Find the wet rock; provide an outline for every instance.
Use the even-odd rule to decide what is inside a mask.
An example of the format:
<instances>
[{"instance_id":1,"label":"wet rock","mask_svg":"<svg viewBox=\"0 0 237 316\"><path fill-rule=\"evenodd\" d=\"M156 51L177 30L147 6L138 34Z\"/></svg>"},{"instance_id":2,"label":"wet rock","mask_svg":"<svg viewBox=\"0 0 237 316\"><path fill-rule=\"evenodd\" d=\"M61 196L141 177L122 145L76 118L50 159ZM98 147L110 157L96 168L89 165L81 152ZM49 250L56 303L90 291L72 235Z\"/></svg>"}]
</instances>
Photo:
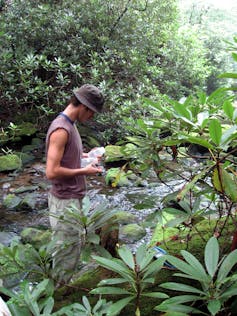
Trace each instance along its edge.
<instances>
[{"instance_id":1,"label":"wet rock","mask_svg":"<svg viewBox=\"0 0 237 316\"><path fill-rule=\"evenodd\" d=\"M145 236L146 234L146 230L137 224L129 224L121 227L120 231L120 235L119 235L121 240L126 239L124 240L129 240L129 242L135 242L139 240Z\"/></svg>"},{"instance_id":2,"label":"wet rock","mask_svg":"<svg viewBox=\"0 0 237 316\"><path fill-rule=\"evenodd\" d=\"M38 197L36 193L32 192L34 193L30 193L25 196L22 201L21 204L22 207L25 208L32 210L34 210L36 206L37 201L37 197Z\"/></svg>"},{"instance_id":3,"label":"wet rock","mask_svg":"<svg viewBox=\"0 0 237 316\"><path fill-rule=\"evenodd\" d=\"M28 227L21 232L21 239L23 243L27 243L31 244L37 249L39 249L41 246L46 245L50 242L51 238L51 233L49 230L45 230L45 231L35 228L31 227Z\"/></svg>"},{"instance_id":4,"label":"wet rock","mask_svg":"<svg viewBox=\"0 0 237 316\"><path fill-rule=\"evenodd\" d=\"M117 212L116 215L117 218L119 223L122 224L134 223L136 218L135 215L132 214L128 212L124 211L119 211L121 212Z\"/></svg>"},{"instance_id":5,"label":"wet rock","mask_svg":"<svg viewBox=\"0 0 237 316\"><path fill-rule=\"evenodd\" d=\"M14 194L9 194L4 198L3 202L3 206L8 209L10 210L17 209L20 205L22 201L22 199L16 195Z\"/></svg>"},{"instance_id":6,"label":"wet rock","mask_svg":"<svg viewBox=\"0 0 237 316\"><path fill-rule=\"evenodd\" d=\"M21 193L34 191L38 189L38 186L34 186L36 185L32 186L22 186L18 188L13 190L13 193L17 193L17 194Z\"/></svg>"},{"instance_id":7,"label":"wet rock","mask_svg":"<svg viewBox=\"0 0 237 316\"><path fill-rule=\"evenodd\" d=\"M36 145L31 145L33 144L29 145L26 145L22 147L22 152L24 153L28 153L32 152L38 148L38 146Z\"/></svg>"},{"instance_id":8,"label":"wet rock","mask_svg":"<svg viewBox=\"0 0 237 316\"><path fill-rule=\"evenodd\" d=\"M21 153L16 153L19 157L21 160L23 165L28 164L28 163L33 161L35 160L35 156L32 154L24 152L19 152Z\"/></svg>"},{"instance_id":9,"label":"wet rock","mask_svg":"<svg viewBox=\"0 0 237 316\"><path fill-rule=\"evenodd\" d=\"M29 211L34 210L41 206L39 209L41 209L48 206L47 205L45 198L41 200L41 194L40 196L38 192L31 192L33 193L28 193L23 196L20 193L20 196L13 193L7 194L3 201L3 205L6 209L11 210L27 210ZM22 187L22 192L19 193L26 192L23 190L27 189Z\"/></svg>"},{"instance_id":10,"label":"wet rock","mask_svg":"<svg viewBox=\"0 0 237 316\"><path fill-rule=\"evenodd\" d=\"M22 165L22 161L21 160L17 155L13 154L8 154L10 155L5 155L0 157L0 172L3 171L8 171L13 170L20 169Z\"/></svg>"},{"instance_id":11,"label":"wet rock","mask_svg":"<svg viewBox=\"0 0 237 316\"><path fill-rule=\"evenodd\" d=\"M13 232L0 232L0 244L3 244L5 246L9 246L13 240L19 240L20 237L15 233Z\"/></svg>"}]
</instances>

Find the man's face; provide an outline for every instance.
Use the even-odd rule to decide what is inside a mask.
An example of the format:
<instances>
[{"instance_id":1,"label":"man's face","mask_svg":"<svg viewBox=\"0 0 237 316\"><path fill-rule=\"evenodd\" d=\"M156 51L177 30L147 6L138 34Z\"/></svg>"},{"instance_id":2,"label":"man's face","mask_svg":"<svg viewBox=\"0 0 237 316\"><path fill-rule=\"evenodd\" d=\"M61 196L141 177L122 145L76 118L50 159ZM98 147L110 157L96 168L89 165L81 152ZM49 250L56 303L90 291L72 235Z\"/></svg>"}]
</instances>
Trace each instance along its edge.
<instances>
[{"instance_id":1,"label":"man's face","mask_svg":"<svg viewBox=\"0 0 237 316\"><path fill-rule=\"evenodd\" d=\"M90 109L87 107L83 105L83 107L79 114L78 115L78 120L81 122L85 122L92 119L94 115L95 112Z\"/></svg>"}]
</instances>

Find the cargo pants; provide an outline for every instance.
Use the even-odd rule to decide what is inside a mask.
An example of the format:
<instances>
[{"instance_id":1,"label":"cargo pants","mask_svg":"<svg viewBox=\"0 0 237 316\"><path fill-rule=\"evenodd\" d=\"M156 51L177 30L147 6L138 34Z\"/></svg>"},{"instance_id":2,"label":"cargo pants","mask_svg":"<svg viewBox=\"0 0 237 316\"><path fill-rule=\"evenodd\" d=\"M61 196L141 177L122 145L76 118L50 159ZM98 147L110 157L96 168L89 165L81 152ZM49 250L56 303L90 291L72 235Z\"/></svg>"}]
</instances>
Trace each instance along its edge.
<instances>
[{"instance_id":1,"label":"cargo pants","mask_svg":"<svg viewBox=\"0 0 237 316\"><path fill-rule=\"evenodd\" d=\"M81 237L82 233L77 224L77 226L70 224L70 218L67 217L67 208L73 205L80 209L82 204L80 199L60 199L49 193L48 202L50 215L49 218L52 231L53 257L53 276L58 282L63 284L69 282L79 262L81 249Z\"/></svg>"}]
</instances>

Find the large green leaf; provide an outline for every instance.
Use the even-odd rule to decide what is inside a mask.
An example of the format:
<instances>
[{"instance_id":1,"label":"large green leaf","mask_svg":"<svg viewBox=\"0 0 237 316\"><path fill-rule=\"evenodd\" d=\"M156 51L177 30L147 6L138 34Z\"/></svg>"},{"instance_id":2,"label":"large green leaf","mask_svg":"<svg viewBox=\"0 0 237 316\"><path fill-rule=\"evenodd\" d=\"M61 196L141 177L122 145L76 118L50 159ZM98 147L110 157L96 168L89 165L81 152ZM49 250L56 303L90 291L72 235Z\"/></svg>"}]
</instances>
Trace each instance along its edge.
<instances>
[{"instance_id":1,"label":"large green leaf","mask_svg":"<svg viewBox=\"0 0 237 316\"><path fill-rule=\"evenodd\" d=\"M182 140L185 140L187 142L197 144L202 146L208 149L212 149L214 148L212 144L203 138L202 138L198 136L196 137L197 136L185 135L183 134L182 136L185 136L185 138L183 137Z\"/></svg>"},{"instance_id":2,"label":"large green leaf","mask_svg":"<svg viewBox=\"0 0 237 316\"><path fill-rule=\"evenodd\" d=\"M200 274L198 270L182 260L179 259L173 256L167 255L167 261L177 268L179 270L186 274L189 278L200 281L205 282L207 281L207 276L205 276L202 274Z\"/></svg>"},{"instance_id":3,"label":"large green leaf","mask_svg":"<svg viewBox=\"0 0 237 316\"><path fill-rule=\"evenodd\" d=\"M202 129L205 127L208 121L209 116L209 112L205 111L203 112L198 113L197 117L198 123Z\"/></svg>"},{"instance_id":4,"label":"large green leaf","mask_svg":"<svg viewBox=\"0 0 237 316\"><path fill-rule=\"evenodd\" d=\"M110 306L107 311L107 316L112 316L119 315L120 311L130 302L135 298L133 295L132 297L128 297L120 300Z\"/></svg>"},{"instance_id":5,"label":"large green leaf","mask_svg":"<svg viewBox=\"0 0 237 316\"><path fill-rule=\"evenodd\" d=\"M195 293L203 295L206 295L206 293L196 288L185 284L172 282L165 282L167 283L163 283L160 285L163 289L164 288L171 290L185 292Z\"/></svg>"},{"instance_id":6,"label":"large green leaf","mask_svg":"<svg viewBox=\"0 0 237 316\"><path fill-rule=\"evenodd\" d=\"M146 246L145 244L141 244L143 245L139 246L136 252L135 256L136 260L136 262L140 267L142 263L142 262L146 256L147 250L146 251Z\"/></svg>"},{"instance_id":7,"label":"large green leaf","mask_svg":"<svg viewBox=\"0 0 237 316\"><path fill-rule=\"evenodd\" d=\"M133 271L135 266L134 257L131 251L130 251L125 245L123 246L118 249L118 253L122 260L123 260Z\"/></svg>"},{"instance_id":8,"label":"large green leaf","mask_svg":"<svg viewBox=\"0 0 237 316\"><path fill-rule=\"evenodd\" d=\"M217 281L218 283L222 283L230 272L233 267L237 262L237 250L235 250L228 254L228 255L224 260L221 265L217 275Z\"/></svg>"},{"instance_id":9,"label":"large green leaf","mask_svg":"<svg viewBox=\"0 0 237 316\"><path fill-rule=\"evenodd\" d=\"M218 267L219 255L219 246L216 238L215 237L211 237L208 241L205 248L205 259L204 257L206 267L209 274L213 279L213 277Z\"/></svg>"},{"instance_id":10,"label":"large green leaf","mask_svg":"<svg viewBox=\"0 0 237 316\"><path fill-rule=\"evenodd\" d=\"M199 300L200 300L200 296L196 295L178 295L180 296L175 296L167 299L165 300L165 304L180 304L188 302L193 302Z\"/></svg>"},{"instance_id":11,"label":"large green leaf","mask_svg":"<svg viewBox=\"0 0 237 316\"><path fill-rule=\"evenodd\" d=\"M112 287L109 286L105 287L99 287L94 289L89 292L92 294L116 294L118 295L131 294L130 292L124 289L117 287Z\"/></svg>"},{"instance_id":12,"label":"large green leaf","mask_svg":"<svg viewBox=\"0 0 237 316\"><path fill-rule=\"evenodd\" d=\"M90 311L91 313L91 308L88 298L85 296L83 296L82 299L83 304L89 313Z\"/></svg>"},{"instance_id":13,"label":"large green leaf","mask_svg":"<svg viewBox=\"0 0 237 316\"><path fill-rule=\"evenodd\" d=\"M220 298L222 302L229 299L233 296L237 296L237 284L235 283L236 284L232 284L232 286L231 286L224 291L219 297Z\"/></svg>"},{"instance_id":14,"label":"large green leaf","mask_svg":"<svg viewBox=\"0 0 237 316\"><path fill-rule=\"evenodd\" d=\"M223 192L222 175L222 169L220 168L215 167L215 169L213 171L212 178L212 182L214 186L215 189L220 192Z\"/></svg>"},{"instance_id":15,"label":"large green leaf","mask_svg":"<svg viewBox=\"0 0 237 316\"><path fill-rule=\"evenodd\" d=\"M147 252L143 258L143 260L141 262L140 267L140 271L146 271L147 268L151 261L153 260L154 256L154 251L147 251Z\"/></svg>"},{"instance_id":16,"label":"large green leaf","mask_svg":"<svg viewBox=\"0 0 237 316\"><path fill-rule=\"evenodd\" d=\"M160 298L165 299L169 297L167 294L159 292L153 292L149 293L142 293L141 296L150 297L156 298Z\"/></svg>"},{"instance_id":17,"label":"large green leaf","mask_svg":"<svg viewBox=\"0 0 237 316\"><path fill-rule=\"evenodd\" d=\"M223 109L228 118L232 120L233 119L234 107L230 101L228 100L226 100L223 105Z\"/></svg>"},{"instance_id":18,"label":"large green leaf","mask_svg":"<svg viewBox=\"0 0 237 316\"><path fill-rule=\"evenodd\" d=\"M146 278L154 276L154 275L160 271L164 264L165 260L165 258L163 257L161 257L159 258L150 264L147 268L145 274L144 272L143 280L147 279Z\"/></svg>"},{"instance_id":19,"label":"large green leaf","mask_svg":"<svg viewBox=\"0 0 237 316\"><path fill-rule=\"evenodd\" d=\"M192 119L192 115L190 111L189 111L185 105L186 104L182 104L180 103L177 102L173 103L173 106L175 110L181 118L187 118L185 119L190 120Z\"/></svg>"},{"instance_id":20,"label":"large green leaf","mask_svg":"<svg viewBox=\"0 0 237 316\"><path fill-rule=\"evenodd\" d=\"M46 315L50 315L53 309L54 305L54 301L53 297L49 297L45 299L44 304L43 314Z\"/></svg>"},{"instance_id":21,"label":"large green leaf","mask_svg":"<svg viewBox=\"0 0 237 316\"><path fill-rule=\"evenodd\" d=\"M110 278L112 279L107 279L101 280L98 284L98 286L102 286L109 285L119 284L127 282L127 280L123 278Z\"/></svg>"},{"instance_id":22,"label":"large green leaf","mask_svg":"<svg viewBox=\"0 0 237 316\"><path fill-rule=\"evenodd\" d=\"M211 314L212 315L214 316L215 315L220 311L221 307L221 302L218 300L217 299L209 301L207 307Z\"/></svg>"},{"instance_id":23,"label":"large green leaf","mask_svg":"<svg viewBox=\"0 0 237 316\"><path fill-rule=\"evenodd\" d=\"M207 280L207 275L205 271L205 270L201 264L196 258L195 256L194 256L190 253L188 251L182 250L181 253L184 258L188 263L196 272L196 273L200 275L200 280L203 280L208 281L209 277Z\"/></svg>"},{"instance_id":24,"label":"large green leaf","mask_svg":"<svg viewBox=\"0 0 237 316\"><path fill-rule=\"evenodd\" d=\"M131 271L122 261L114 258L113 259L109 259L97 256L92 256L100 265L106 268L119 274L124 278L133 282L134 281L132 272Z\"/></svg>"},{"instance_id":25,"label":"large green leaf","mask_svg":"<svg viewBox=\"0 0 237 316\"><path fill-rule=\"evenodd\" d=\"M193 307L187 306L180 304L167 304L164 302L159 305L155 307L155 310L167 312L172 312L168 315L172 315L173 316L173 312L175 313L179 312L180 313L186 313L186 315L190 315L190 313L194 313L200 315L206 315L206 314L197 309Z\"/></svg>"},{"instance_id":26,"label":"large green leaf","mask_svg":"<svg viewBox=\"0 0 237 316\"><path fill-rule=\"evenodd\" d=\"M209 130L210 136L212 141L213 141L215 145L219 146L221 141L222 133L222 128L220 123L219 120L215 119L213 119L210 121Z\"/></svg>"},{"instance_id":27,"label":"large green leaf","mask_svg":"<svg viewBox=\"0 0 237 316\"><path fill-rule=\"evenodd\" d=\"M23 316L32 316L32 314L29 310L29 309L24 306L19 306L16 304L12 302L9 302L8 305L10 311L12 315Z\"/></svg>"},{"instance_id":28,"label":"large green leaf","mask_svg":"<svg viewBox=\"0 0 237 316\"><path fill-rule=\"evenodd\" d=\"M233 126L227 130L224 131L221 138L221 145L225 145L225 144L229 145L227 144L234 139L236 139L237 138L237 134L235 133L237 129L237 126Z\"/></svg>"},{"instance_id":29,"label":"large green leaf","mask_svg":"<svg viewBox=\"0 0 237 316\"><path fill-rule=\"evenodd\" d=\"M218 76L220 78L230 78L237 79L237 73L224 73Z\"/></svg>"},{"instance_id":30,"label":"large green leaf","mask_svg":"<svg viewBox=\"0 0 237 316\"><path fill-rule=\"evenodd\" d=\"M225 194L229 197L232 202L237 202L237 179L236 175L229 173L224 169L223 170L222 174L223 176L223 186Z\"/></svg>"}]
</instances>

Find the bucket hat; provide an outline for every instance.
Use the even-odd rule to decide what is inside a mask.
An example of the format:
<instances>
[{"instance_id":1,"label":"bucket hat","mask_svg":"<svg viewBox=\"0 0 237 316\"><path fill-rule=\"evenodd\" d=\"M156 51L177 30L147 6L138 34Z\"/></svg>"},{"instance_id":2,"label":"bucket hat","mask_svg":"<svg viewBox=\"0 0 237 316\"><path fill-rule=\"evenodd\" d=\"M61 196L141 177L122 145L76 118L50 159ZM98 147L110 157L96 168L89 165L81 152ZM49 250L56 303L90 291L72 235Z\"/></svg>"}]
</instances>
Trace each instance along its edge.
<instances>
[{"instance_id":1,"label":"bucket hat","mask_svg":"<svg viewBox=\"0 0 237 316\"><path fill-rule=\"evenodd\" d=\"M89 84L85 84L78 88L73 90L73 92L75 96L82 104L86 106L93 111L99 113L102 111L103 106L104 102L104 98L101 92L96 86Z\"/></svg>"}]
</instances>

